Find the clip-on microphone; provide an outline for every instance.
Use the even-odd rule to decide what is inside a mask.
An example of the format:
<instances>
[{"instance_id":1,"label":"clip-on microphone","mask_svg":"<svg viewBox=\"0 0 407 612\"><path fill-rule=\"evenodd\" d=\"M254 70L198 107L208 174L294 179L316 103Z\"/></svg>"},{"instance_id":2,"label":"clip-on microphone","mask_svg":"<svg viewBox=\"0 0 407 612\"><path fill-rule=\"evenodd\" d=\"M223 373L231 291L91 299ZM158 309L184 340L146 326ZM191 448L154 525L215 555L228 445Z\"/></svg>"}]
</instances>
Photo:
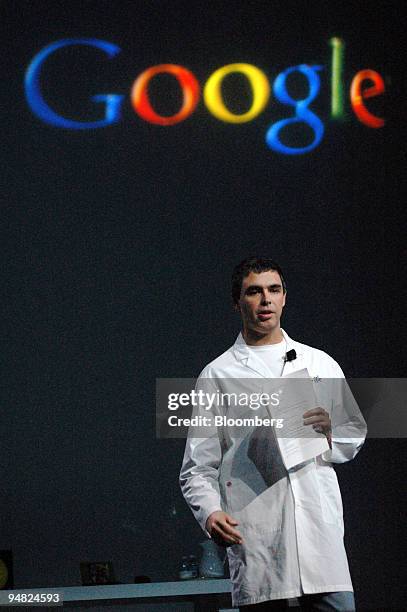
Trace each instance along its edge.
<instances>
[{"instance_id":1,"label":"clip-on microphone","mask_svg":"<svg viewBox=\"0 0 407 612\"><path fill-rule=\"evenodd\" d=\"M286 363L295 360L297 356L296 353L295 349L291 349L291 350L287 352L284 358L284 363Z\"/></svg>"}]
</instances>

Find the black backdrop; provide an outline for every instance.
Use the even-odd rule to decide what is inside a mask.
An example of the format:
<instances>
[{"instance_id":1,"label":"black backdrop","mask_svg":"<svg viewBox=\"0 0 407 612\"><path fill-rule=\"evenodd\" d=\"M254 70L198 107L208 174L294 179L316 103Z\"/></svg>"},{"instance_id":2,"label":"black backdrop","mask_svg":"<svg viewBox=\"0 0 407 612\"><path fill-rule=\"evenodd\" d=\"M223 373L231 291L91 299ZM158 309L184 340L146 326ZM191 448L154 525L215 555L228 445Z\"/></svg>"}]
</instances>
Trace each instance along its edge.
<instances>
[{"instance_id":1,"label":"black backdrop","mask_svg":"<svg viewBox=\"0 0 407 612\"><path fill-rule=\"evenodd\" d=\"M1 548L13 548L16 587L78 584L80 560L113 559L120 581L131 581L134 574L147 573L154 579L174 577L181 554L195 552L202 536L178 492L177 478L184 443L154 439L155 378L159 376L196 376L205 364L232 344L240 325L230 306L229 279L233 265L251 253L269 254L282 264L289 286L284 326L293 338L324 349L337 359L348 376L404 376L405 234L403 108L400 86L404 77L401 2L362 3L292 2L16 2L1 5L2 49L2 372L5 384L2 405ZM306 62L323 64L321 95L312 105L326 127L323 142L307 155L284 156L267 149L264 138L268 125L293 113L272 97L262 115L245 125L225 124L211 116L202 102L188 120L172 127L153 126L140 119L130 107L129 92L134 79L148 66L170 62L187 66L203 84L216 67L242 60L260 67L272 81L286 67ZM406 456L404 441L369 440L355 463L338 467L344 498L348 548L358 601L364 607L402 607L401 459ZM87 48L62 51L44 72L44 92L56 111L84 120L99 112L86 98L97 92L124 94L123 117L118 124L98 130L68 131L47 126L32 114L24 98L24 73L33 56L52 40L91 37L116 43L123 51L112 61ZM349 84L354 74L365 67L377 70L385 78L386 92L374 109L387 118L385 127L374 131L358 122L349 105ZM329 37L345 39L346 121L329 121ZM177 88L169 77L156 86L156 100L173 113L178 103ZM247 92L237 80L236 110Z\"/></svg>"}]
</instances>

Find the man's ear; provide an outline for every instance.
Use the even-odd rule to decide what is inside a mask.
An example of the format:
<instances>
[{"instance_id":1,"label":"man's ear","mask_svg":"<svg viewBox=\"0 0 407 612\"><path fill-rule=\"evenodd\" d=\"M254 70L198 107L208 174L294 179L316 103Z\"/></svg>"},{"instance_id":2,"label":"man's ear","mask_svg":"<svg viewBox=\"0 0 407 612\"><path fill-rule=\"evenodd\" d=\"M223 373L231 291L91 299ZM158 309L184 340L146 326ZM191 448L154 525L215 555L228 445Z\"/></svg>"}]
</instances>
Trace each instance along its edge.
<instances>
[{"instance_id":1,"label":"man's ear","mask_svg":"<svg viewBox=\"0 0 407 612\"><path fill-rule=\"evenodd\" d=\"M287 292L285 292L284 295L283 303L283 307L285 306L286 302Z\"/></svg>"},{"instance_id":2,"label":"man's ear","mask_svg":"<svg viewBox=\"0 0 407 612\"><path fill-rule=\"evenodd\" d=\"M234 302L233 304L233 308L236 312L240 312L240 307L239 303Z\"/></svg>"}]
</instances>

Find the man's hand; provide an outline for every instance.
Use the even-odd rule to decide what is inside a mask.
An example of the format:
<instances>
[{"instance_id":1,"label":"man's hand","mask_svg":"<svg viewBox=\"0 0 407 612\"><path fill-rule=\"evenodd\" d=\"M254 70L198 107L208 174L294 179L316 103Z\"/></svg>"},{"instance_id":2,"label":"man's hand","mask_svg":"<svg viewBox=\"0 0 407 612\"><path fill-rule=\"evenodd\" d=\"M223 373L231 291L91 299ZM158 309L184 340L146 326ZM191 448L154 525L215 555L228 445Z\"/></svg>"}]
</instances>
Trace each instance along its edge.
<instances>
[{"instance_id":1,"label":"man's hand","mask_svg":"<svg viewBox=\"0 0 407 612\"><path fill-rule=\"evenodd\" d=\"M229 546L235 544L241 544L243 541L242 537L238 530L234 529L234 526L238 525L238 522L225 512L221 511L216 511L210 514L206 522L206 530L210 533L211 537L218 545L225 546Z\"/></svg>"},{"instance_id":2,"label":"man's hand","mask_svg":"<svg viewBox=\"0 0 407 612\"><path fill-rule=\"evenodd\" d=\"M327 438L330 448L332 448L331 437L332 432L331 427L331 421L328 412L322 408L320 407L313 409L309 410L303 414L304 421L304 425L312 425L314 430L320 433L323 433Z\"/></svg>"}]
</instances>

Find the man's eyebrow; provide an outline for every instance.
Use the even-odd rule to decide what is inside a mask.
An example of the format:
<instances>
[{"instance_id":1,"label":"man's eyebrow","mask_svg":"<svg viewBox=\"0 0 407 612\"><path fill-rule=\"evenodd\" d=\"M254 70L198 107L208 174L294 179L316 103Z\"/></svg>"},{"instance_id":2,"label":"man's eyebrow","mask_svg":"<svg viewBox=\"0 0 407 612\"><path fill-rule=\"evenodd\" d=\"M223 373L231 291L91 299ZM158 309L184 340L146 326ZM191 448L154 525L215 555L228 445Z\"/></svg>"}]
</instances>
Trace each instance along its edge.
<instances>
[{"instance_id":1,"label":"man's eyebrow","mask_svg":"<svg viewBox=\"0 0 407 612\"><path fill-rule=\"evenodd\" d=\"M252 289L261 290L264 288L258 285L250 285L245 289L246 293L247 291ZM282 288L282 285L278 283L275 283L268 286L266 287L270 289L278 288Z\"/></svg>"}]
</instances>

